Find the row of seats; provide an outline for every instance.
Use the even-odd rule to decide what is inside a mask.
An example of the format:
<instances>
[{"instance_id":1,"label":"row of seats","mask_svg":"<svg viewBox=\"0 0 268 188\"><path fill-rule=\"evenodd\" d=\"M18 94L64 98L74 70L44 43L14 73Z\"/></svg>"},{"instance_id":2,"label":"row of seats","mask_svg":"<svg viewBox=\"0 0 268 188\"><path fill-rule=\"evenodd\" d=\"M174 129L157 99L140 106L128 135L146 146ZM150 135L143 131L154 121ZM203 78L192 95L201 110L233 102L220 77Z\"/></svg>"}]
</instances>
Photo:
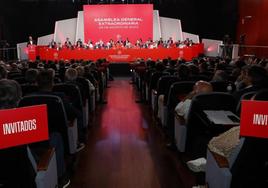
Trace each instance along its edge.
<instances>
[{"instance_id":1,"label":"row of seats","mask_svg":"<svg viewBox=\"0 0 268 188\"><path fill-rule=\"evenodd\" d=\"M66 169L72 169L72 165L75 161L77 153L83 148L86 143L87 133L90 127L90 123L94 115L96 104L103 102L103 93L107 85L107 65L103 65L100 61L96 63L90 62L74 63L61 65L55 68L55 63L51 63L45 67L38 67L39 63L30 63L26 69L22 69L19 63L13 64L9 67L9 64L1 65L0 67L7 70L0 76L0 81L4 80L14 80L20 83L20 87L22 91L22 97L19 101L18 106L22 107L43 104L47 104L48 114L49 141L35 143L19 147L23 152L23 159L22 164L29 160L31 164L29 168L32 169L33 175L27 173L27 177L33 177L28 181L24 183L22 187L52 187L66 187L69 183L69 171ZM18 178L18 176L11 177L9 172L9 176L4 176L1 171L0 185L4 187L21 187L21 183L14 183L14 179ZM1 150L1 158L5 159L9 157L14 157L11 151L19 151L18 147ZM15 169L5 163L6 169L11 172L17 170L21 172L22 169ZM65 73L64 77L60 76L61 72ZM33 70L39 72L35 75ZM88 72L84 71L89 68Z\"/></svg>"},{"instance_id":2,"label":"row of seats","mask_svg":"<svg viewBox=\"0 0 268 188\"><path fill-rule=\"evenodd\" d=\"M248 142L256 147L261 141L260 148L256 152L262 152L263 155L267 153L261 146L266 146L266 140L258 139L245 138L246 142L237 147L232 160L232 166L228 166L228 174L225 167L225 171L219 170L216 161L215 154L212 154L207 148L208 143L212 138L221 134L228 130L233 126L214 126L203 111L208 110L222 110L229 111L240 116L241 104L241 100L250 99L255 95L255 100L267 100L267 96L261 99L259 97L267 94L267 81L268 83L267 71L259 65L248 65L244 64L240 67L241 62L235 63L213 60L214 65L208 60L204 61L204 58L190 62L179 61L175 63L171 60L163 60L162 62L140 61L136 62L133 66L133 75L132 79L140 93L140 101L150 105L154 116L158 120L164 132L169 138L168 146L173 146L183 155L190 159L194 159L203 157L207 158L206 181L209 187L253 187L258 187L257 179L264 181L263 179L256 177L258 173L252 172L250 168L238 165L240 160L244 161L243 157L248 159L249 156L256 161L262 161L257 166L263 165L268 161L268 157L260 159L259 156L253 158L254 150L246 154L241 154L245 151L240 148L248 149ZM190 106L187 107L188 113L186 117L178 115L174 108L181 102L184 102L190 95L199 80L203 80L209 82L213 91L205 93L199 93L192 96ZM255 177L255 180L249 179L243 183L241 178L244 175L243 170ZM240 89L240 85L244 82L251 82L246 86ZM198 69L198 74L190 69L193 66ZM239 74L234 75L233 70L239 69ZM247 78L240 79L243 75L247 73ZM234 172L233 181L230 180ZM242 72L246 69L246 73Z\"/></svg>"}]
</instances>

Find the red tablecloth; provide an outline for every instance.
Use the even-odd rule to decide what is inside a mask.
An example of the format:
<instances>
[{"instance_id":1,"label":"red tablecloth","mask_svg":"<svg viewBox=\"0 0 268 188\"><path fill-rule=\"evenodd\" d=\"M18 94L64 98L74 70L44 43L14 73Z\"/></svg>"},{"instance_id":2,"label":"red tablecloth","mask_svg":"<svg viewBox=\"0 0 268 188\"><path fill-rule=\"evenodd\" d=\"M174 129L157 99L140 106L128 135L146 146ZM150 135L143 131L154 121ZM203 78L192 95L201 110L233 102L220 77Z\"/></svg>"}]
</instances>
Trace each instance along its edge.
<instances>
[{"instance_id":1,"label":"red tablecloth","mask_svg":"<svg viewBox=\"0 0 268 188\"><path fill-rule=\"evenodd\" d=\"M72 59L81 60L79 59L88 60L96 60L102 58L106 58L110 62L132 62L139 58L147 59L150 58L154 60L168 58L176 59L180 57L185 59L190 60L195 57L199 54L204 52L204 44L197 44L191 47L179 48L168 48L146 49L127 49L123 48L111 49L93 49L95 50L78 48L74 49L63 49L59 50L53 49L43 46L38 46L37 53L36 55L40 56L40 60L68 60Z\"/></svg>"}]
</instances>

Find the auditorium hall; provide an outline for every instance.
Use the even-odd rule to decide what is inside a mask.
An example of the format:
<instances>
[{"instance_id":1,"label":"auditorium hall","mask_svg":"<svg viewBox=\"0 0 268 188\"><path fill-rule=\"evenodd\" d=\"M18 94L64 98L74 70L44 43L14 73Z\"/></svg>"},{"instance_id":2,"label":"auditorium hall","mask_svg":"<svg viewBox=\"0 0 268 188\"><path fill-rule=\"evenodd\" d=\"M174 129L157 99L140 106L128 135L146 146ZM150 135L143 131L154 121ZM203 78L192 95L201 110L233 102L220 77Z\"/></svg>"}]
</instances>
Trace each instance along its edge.
<instances>
[{"instance_id":1,"label":"auditorium hall","mask_svg":"<svg viewBox=\"0 0 268 188\"><path fill-rule=\"evenodd\" d=\"M268 188L268 75L268 2L264 0L224 0L210 1L188 0L0 0L0 188L251 188Z\"/></svg>"}]
</instances>

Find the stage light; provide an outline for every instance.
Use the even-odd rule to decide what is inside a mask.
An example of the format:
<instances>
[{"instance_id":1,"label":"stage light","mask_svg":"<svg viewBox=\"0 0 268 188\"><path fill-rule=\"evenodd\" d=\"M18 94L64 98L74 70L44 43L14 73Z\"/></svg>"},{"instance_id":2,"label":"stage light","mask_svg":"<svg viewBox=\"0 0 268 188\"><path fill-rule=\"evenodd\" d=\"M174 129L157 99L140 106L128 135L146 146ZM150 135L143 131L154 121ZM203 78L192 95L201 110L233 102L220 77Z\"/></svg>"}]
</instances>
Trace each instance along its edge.
<instances>
[{"instance_id":1,"label":"stage light","mask_svg":"<svg viewBox=\"0 0 268 188\"><path fill-rule=\"evenodd\" d=\"M207 51L210 52L214 51L216 49L212 46L211 46L207 48Z\"/></svg>"}]
</instances>

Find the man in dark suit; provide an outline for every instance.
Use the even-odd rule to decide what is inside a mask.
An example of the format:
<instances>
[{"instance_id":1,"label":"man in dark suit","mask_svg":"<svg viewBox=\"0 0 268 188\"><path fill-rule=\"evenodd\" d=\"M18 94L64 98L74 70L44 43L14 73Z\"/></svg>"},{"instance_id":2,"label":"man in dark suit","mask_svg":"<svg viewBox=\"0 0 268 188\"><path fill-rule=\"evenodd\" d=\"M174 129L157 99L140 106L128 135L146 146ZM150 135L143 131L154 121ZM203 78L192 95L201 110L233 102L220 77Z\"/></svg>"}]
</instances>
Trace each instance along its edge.
<instances>
[{"instance_id":1,"label":"man in dark suit","mask_svg":"<svg viewBox=\"0 0 268 188\"><path fill-rule=\"evenodd\" d=\"M32 36L29 36L29 39L27 43L27 47L31 45L36 45L35 41L33 40Z\"/></svg>"},{"instance_id":2,"label":"man in dark suit","mask_svg":"<svg viewBox=\"0 0 268 188\"><path fill-rule=\"evenodd\" d=\"M83 48L84 46L84 45L81 39L79 38L77 42L76 43L76 47L79 48Z\"/></svg>"},{"instance_id":3,"label":"man in dark suit","mask_svg":"<svg viewBox=\"0 0 268 188\"><path fill-rule=\"evenodd\" d=\"M170 47L173 43L173 41L172 37L170 37L167 42Z\"/></svg>"},{"instance_id":4,"label":"man in dark suit","mask_svg":"<svg viewBox=\"0 0 268 188\"><path fill-rule=\"evenodd\" d=\"M50 48L56 48L57 47L57 43L53 40L55 39L52 39L48 46Z\"/></svg>"},{"instance_id":5,"label":"man in dark suit","mask_svg":"<svg viewBox=\"0 0 268 188\"><path fill-rule=\"evenodd\" d=\"M158 42L158 46L159 46L163 45L164 41L163 41L162 37L161 37Z\"/></svg>"},{"instance_id":6,"label":"man in dark suit","mask_svg":"<svg viewBox=\"0 0 268 188\"><path fill-rule=\"evenodd\" d=\"M72 44L68 37L67 37L65 42L64 45L68 48L72 48Z\"/></svg>"},{"instance_id":7,"label":"man in dark suit","mask_svg":"<svg viewBox=\"0 0 268 188\"><path fill-rule=\"evenodd\" d=\"M244 84L246 86L242 89L237 91L233 94L237 102L237 104L240 100L242 95L249 92L253 91L257 91L263 88L267 88L268 86L268 82L267 71L262 67L256 65L252 65L247 71L242 81Z\"/></svg>"}]
</instances>

